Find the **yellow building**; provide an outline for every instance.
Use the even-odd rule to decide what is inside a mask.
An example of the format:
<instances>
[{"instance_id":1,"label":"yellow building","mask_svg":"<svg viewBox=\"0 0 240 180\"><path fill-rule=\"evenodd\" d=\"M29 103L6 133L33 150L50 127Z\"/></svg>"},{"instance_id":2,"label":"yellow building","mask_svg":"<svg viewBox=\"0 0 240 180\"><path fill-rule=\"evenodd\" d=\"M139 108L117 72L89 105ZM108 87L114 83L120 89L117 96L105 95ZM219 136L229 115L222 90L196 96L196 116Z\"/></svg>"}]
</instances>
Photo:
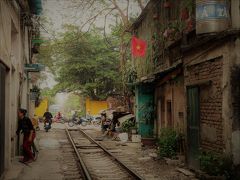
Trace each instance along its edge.
<instances>
[{"instance_id":1,"label":"yellow building","mask_svg":"<svg viewBox=\"0 0 240 180\"><path fill-rule=\"evenodd\" d=\"M96 101L90 100L88 97L86 100L86 114L91 115L95 115L99 114L99 112L108 108L108 104L107 101Z\"/></svg>"},{"instance_id":2,"label":"yellow building","mask_svg":"<svg viewBox=\"0 0 240 180\"><path fill-rule=\"evenodd\" d=\"M35 108L35 113L34 114L39 117L43 117L43 115L48 109L48 107L49 103L47 98L46 98L42 100L39 106Z\"/></svg>"}]
</instances>

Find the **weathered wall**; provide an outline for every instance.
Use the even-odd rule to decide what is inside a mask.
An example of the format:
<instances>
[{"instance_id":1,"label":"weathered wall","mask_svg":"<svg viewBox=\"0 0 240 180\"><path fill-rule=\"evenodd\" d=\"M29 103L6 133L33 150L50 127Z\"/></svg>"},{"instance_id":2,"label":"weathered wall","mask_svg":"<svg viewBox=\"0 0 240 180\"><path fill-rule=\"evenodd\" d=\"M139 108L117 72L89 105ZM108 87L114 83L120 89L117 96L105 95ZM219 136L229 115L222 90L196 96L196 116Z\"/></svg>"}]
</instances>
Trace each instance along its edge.
<instances>
[{"instance_id":1,"label":"weathered wall","mask_svg":"<svg viewBox=\"0 0 240 180\"><path fill-rule=\"evenodd\" d=\"M19 54L19 50L14 48L12 45L12 41L15 41L15 45L19 47L20 40L19 42L19 36L14 36L15 40L12 36L16 34L20 27L19 19L14 11L11 7L10 4L5 1L0 1L0 55L0 59L3 64L5 64L6 68L8 69L6 79L6 86L5 119L5 168L9 168L11 159L15 151L14 145L15 145L14 141L11 141L11 137L13 137L12 129L16 127L17 105L17 101L15 100L16 94L18 90L14 83L18 81L17 77L18 69L17 62L19 57L14 56Z\"/></svg>"},{"instance_id":2,"label":"weathered wall","mask_svg":"<svg viewBox=\"0 0 240 180\"><path fill-rule=\"evenodd\" d=\"M240 26L240 19L239 21L240 17L240 0L231 0L231 11L232 27L234 28L238 28L239 30Z\"/></svg>"},{"instance_id":3,"label":"weathered wall","mask_svg":"<svg viewBox=\"0 0 240 180\"><path fill-rule=\"evenodd\" d=\"M221 88L222 72L222 58L218 58L210 61L206 61L199 64L188 67L185 76L185 81L186 85L197 82L204 81L211 81L211 84L205 84L199 85L200 89L200 114L201 144L201 148L209 150L222 151L223 147L223 133L222 110L222 92Z\"/></svg>"},{"instance_id":4,"label":"weathered wall","mask_svg":"<svg viewBox=\"0 0 240 180\"><path fill-rule=\"evenodd\" d=\"M183 133L184 131L184 104L185 100L184 93L183 79L182 77L178 77L174 80L169 81L166 83L159 86L157 84L157 88L155 90L155 104L157 108L156 107L157 118L155 130L155 134L158 136L160 134L161 128L171 127L178 131L179 132ZM172 117L170 125L168 122L167 102L171 102L171 115Z\"/></svg>"},{"instance_id":5,"label":"weathered wall","mask_svg":"<svg viewBox=\"0 0 240 180\"><path fill-rule=\"evenodd\" d=\"M21 29L20 22L20 11L16 3L14 6L15 1L1 0L0 3L0 63L4 64L7 70L6 79L6 100L5 105L6 109L5 116L5 153L5 166L6 170L11 164L11 160L16 154L16 145L17 140L15 137L15 133L17 125L17 109L19 106L19 101L24 100L24 106L26 107L27 103L26 96L20 97L19 96L20 91L22 96L28 92L27 85L27 78L25 82L23 86L19 86L24 74L23 65L27 62L29 62L29 41L27 37L28 35L28 30L26 29L27 34ZM26 89L21 89L24 85L25 88Z\"/></svg>"},{"instance_id":6,"label":"weathered wall","mask_svg":"<svg viewBox=\"0 0 240 180\"><path fill-rule=\"evenodd\" d=\"M240 38L238 38L233 40L229 47L229 50L231 50L230 56L229 56L231 61L230 74L231 96L231 102L230 106L232 110L232 124L230 124L232 129L231 140L231 145L233 158L234 164L240 164L240 114L240 80L239 82L240 76Z\"/></svg>"},{"instance_id":7,"label":"weathered wall","mask_svg":"<svg viewBox=\"0 0 240 180\"><path fill-rule=\"evenodd\" d=\"M86 100L86 115L97 115L101 112L100 111L108 109L108 105L107 101L96 101L90 100L88 97Z\"/></svg>"},{"instance_id":8,"label":"weathered wall","mask_svg":"<svg viewBox=\"0 0 240 180\"><path fill-rule=\"evenodd\" d=\"M227 41L223 41L218 43L218 45L214 44L208 44L208 46L203 46L194 51L192 51L185 56L185 86L192 85L196 85L200 86L200 99L201 103L200 107L201 111L201 126L200 128L202 144L203 149L212 150L219 152L223 152L228 154L232 154L233 147L232 138L232 119L233 115L232 98L233 93L232 92L233 86L231 86L231 66L232 66L237 53L239 54L239 47L234 47L230 37ZM238 135L235 142L239 142L238 140L239 136ZM239 82L236 77L234 82ZM206 83L211 80L211 84ZM236 89L234 86L234 92ZM237 99L234 96L233 99ZM236 145L236 147L240 147L240 146Z\"/></svg>"},{"instance_id":9,"label":"weathered wall","mask_svg":"<svg viewBox=\"0 0 240 180\"><path fill-rule=\"evenodd\" d=\"M152 37L154 32L155 32L155 28L153 18L153 11L149 11L144 18L136 31L137 38L138 37L143 40L146 41L147 45L147 48L145 57L138 58L134 58L134 63L137 71L138 77L146 76L152 72L154 67L152 56L152 44L151 46L152 41ZM150 3L149 8L149 9L153 9L154 7L154 3Z\"/></svg>"}]
</instances>

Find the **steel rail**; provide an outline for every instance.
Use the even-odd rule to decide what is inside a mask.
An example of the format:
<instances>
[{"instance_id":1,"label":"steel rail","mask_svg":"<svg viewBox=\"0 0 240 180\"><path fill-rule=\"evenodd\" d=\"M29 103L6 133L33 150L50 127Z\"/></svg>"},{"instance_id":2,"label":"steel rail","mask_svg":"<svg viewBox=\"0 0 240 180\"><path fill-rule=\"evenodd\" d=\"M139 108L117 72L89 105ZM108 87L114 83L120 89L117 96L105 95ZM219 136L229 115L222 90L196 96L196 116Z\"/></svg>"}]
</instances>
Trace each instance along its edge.
<instances>
[{"instance_id":1,"label":"steel rail","mask_svg":"<svg viewBox=\"0 0 240 180\"><path fill-rule=\"evenodd\" d=\"M72 145L77 156L80 163L80 166L83 173L84 179L88 180L92 180L92 179L88 170L85 164L78 151L72 138L70 134L68 129L67 128L66 126L65 128L66 132L68 136L68 138L70 141Z\"/></svg>"},{"instance_id":2,"label":"steel rail","mask_svg":"<svg viewBox=\"0 0 240 180\"><path fill-rule=\"evenodd\" d=\"M136 179L140 180L144 180L144 178L135 171L122 162L120 159L115 156L103 146L99 143L97 142L91 137L82 130L79 127L79 131L83 134L91 141L96 144L105 152L114 160L124 168L130 175Z\"/></svg>"}]
</instances>

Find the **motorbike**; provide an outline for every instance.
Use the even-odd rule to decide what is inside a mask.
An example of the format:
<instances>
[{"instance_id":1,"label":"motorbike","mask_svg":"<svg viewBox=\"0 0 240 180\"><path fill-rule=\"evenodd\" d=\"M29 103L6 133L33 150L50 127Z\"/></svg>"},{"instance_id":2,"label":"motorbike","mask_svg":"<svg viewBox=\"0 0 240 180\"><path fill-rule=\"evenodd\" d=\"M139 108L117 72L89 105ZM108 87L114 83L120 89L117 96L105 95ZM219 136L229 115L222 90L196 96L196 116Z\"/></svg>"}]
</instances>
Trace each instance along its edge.
<instances>
[{"instance_id":1,"label":"motorbike","mask_svg":"<svg viewBox=\"0 0 240 180\"><path fill-rule=\"evenodd\" d=\"M69 126L72 127L75 125L80 125L85 126L89 124L89 122L86 118L80 117L82 118L75 117L71 119L68 123Z\"/></svg>"},{"instance_id":2,"label":"motorbike","mask_svg":"<svg viewBox=\"0 0 240 180\"><path fill-rule=\"evenodd\" d=\"M93 116L92 119L91 123L95 126L100 126L101 124L101 117L99 116Z\"/></svg>"},{"instance_id":3,"label":"motorbike","mask_svg":"<svg viewBox=\"0 0 240 180\"><path fill-rule=\"evenodd\" d=\"M50 128L51 130L51 124L49 120L47 121L46 122L44 128L47 133Z\"/></svg>"},{"instance_id":4,"label":"motorbike","mask_svg":"<svg viewBox=\"0 0 240 180\"><path fill-rule=\"evenodd\" d=\"M64 124L65 122L65 118L63 117L56 118L56 116L54 120L56 123L60 123Z\"/></svg>"}]
</instances>

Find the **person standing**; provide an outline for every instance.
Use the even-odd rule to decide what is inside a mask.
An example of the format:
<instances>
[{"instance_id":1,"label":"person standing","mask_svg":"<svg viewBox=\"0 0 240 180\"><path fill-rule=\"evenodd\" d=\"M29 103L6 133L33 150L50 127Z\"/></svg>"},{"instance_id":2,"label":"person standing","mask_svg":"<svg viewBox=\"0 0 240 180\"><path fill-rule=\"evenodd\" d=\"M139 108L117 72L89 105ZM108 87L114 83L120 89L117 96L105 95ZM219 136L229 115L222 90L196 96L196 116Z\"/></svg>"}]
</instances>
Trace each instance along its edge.
<instances>
[{"instance_id":1,"label":"person standing","mask_svg":"<svg viewBox=\"0 0 240 180\"><path fill-rule=\"evenodd\" d=\"M34 159L34 158L33 154L31 150L31 146L34 140L35 136L35 131L32 123L30 119L26 116L27 112L27 110L23 109L19 109L18 111L18 115L19 119L18 122L18 127L16 132L18 136L21 130L24 136L23 139L23 154L24 158L19 162L29 163L33 161Z\"/></svg>"}]
</instances>

